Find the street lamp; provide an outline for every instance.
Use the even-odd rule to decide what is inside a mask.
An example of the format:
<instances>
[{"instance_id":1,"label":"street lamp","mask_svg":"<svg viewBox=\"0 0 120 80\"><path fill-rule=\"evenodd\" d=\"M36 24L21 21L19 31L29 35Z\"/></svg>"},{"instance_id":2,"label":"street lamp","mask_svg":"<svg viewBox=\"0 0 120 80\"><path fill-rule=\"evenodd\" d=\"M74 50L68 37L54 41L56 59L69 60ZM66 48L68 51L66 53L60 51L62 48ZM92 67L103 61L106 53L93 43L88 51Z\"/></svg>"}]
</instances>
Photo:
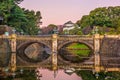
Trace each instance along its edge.
<instances>
[{"instance_id":1,"label":"street lamp","mask_svg":"<svg viewBox=\"0 0 120 80\"><path fill-rule=\"evenodd\" d=\"M53 32L54 34L58 34L58 31L56 27L54 27Z\"/></svg>"},{"instance_id":2,"label":"street lamp","mask_svg":"<svg viewBox=\"0 0 120 80\"><path fill-rule=\"evenodd\" d=\"M93 29L92 34L95 35L93 34L98 34L98 30L99 32L98 27L95 26Z\"/></svg>"},{"instance_id":3,"label":"street lamp","mask_svg":"<svg viewBox=\"0 0 120 80\"><path fill-rule=\"evenodd\" d=\"M96 72L95 77L98 79L99 78L99 74L97 73Z\"/></svg>"},{"instance_id":4,"label":"street lamp","mask_svg":"<svg viewBox=\"0 0 120 80\"><path fill-rule=\"evenodd\" d=\"M95 74L95 70L92 70L93 74Z\"/></svg>"},{"instance_id":5,"label":"street lamp","mask_svg":"<svg viewBox=\"0 0 120 80\"><path fill-rule=\"evenodd\" d=\"M41 34L41 30L39 30L38 33L39 36Z\"/></svg>"},{"instance_id":6,"label":"street lamp","mask_svg":"<svg viewBox=\"0 0 120 80\"><path fill-rule=\"evenodd\" d=\"M14 35L16 32L16 31L13 27L12 31Z\"/></svg>"},{"instance_id":7,"label":"street lamp","mask_svg":"<svg viewBox=\"0 0 120 80\"><path fill-rule=\"evenodd\" d=\"M0 16L0 26L2 24L3 18L4 17Z\"/></svg>"},{"instance_id":8,"label":"street lamp","mask_svg":"<svg viewBox=\"0 0 120 80\"><path fill-rule=\"evenodd\" d=\"M14 79L16 75L17 74L13 72L12 75L13 79Z\"/></svg>"},{"instance_id":9,"label":"street lamp","mask_svg":"<svg viewBox=\"0 0 120 80\"><path fill-rule=\"evenodd\" d=\"M98 35L98 27L95 27L95 31L94 29L96 35L97 33Z\"/></svg>"},{"instance_id":10,"label":"street lamp","mask_svg":"<svg viewBox=\"0 0 120 80\"><path fill-rule=\"evenodd\" d=\"M20 73L23 74L23 69L20 69Z\"/></svg>"},{"instance_id":11,"label":"street lamp","mask_svg":"<svg viewBox=\"0 0 120 80\"><path fill-rule=\"evenodd\" d=\"M4 69L6 70L4 70L6 74L7 74L9 70L8 66L7 68Z\"/></svg>"},{"instance_id":12,"label":"street lamp","mask_svg":"<svg viewBox=\"0 0 120 80\"><path fill-rule=\"evenodd\" d=\"M20 32L22 36L24 33L23 31Z\"/></svg>"}]
</instances>

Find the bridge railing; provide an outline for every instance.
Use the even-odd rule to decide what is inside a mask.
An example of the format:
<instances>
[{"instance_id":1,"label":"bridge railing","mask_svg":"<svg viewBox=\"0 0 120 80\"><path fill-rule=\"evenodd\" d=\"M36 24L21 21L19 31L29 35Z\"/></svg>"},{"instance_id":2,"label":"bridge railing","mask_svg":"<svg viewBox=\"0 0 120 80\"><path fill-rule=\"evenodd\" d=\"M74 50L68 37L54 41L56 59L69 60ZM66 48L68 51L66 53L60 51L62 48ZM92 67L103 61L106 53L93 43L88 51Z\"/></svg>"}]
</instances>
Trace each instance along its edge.
<instances>
[{"instance_id":1,"label":"bridge railing","mask_svg":"<svg viewBox=\"0 0 120 80\"><path fill-rule=\"evenodd\" d=\"M52 35L16 35L19 37L50 37Z\"/></svg>"},{"instance_id":2,"label":"bridge railing","mask_svg":"<svg viewBox=\"0 0 120 80\"><path fill-rule=\"evenodd\" d=\"M86 40L90 40L94 38L94 36L90 35L59 35L58 38L60 40L78 40L80 39L83 40L81 39Z\"/></svg>"},{"instance_id":3,"label":"bridge railing","mask_svg":"<svg viewBox=\"0 0 120 80\"><path fill-rule=\"evenodd\" d=\"M51 38L51 36L49 35L18 35L17 38L19 40L50 40Z\"/></svg>"},{"instance_id":4,"label":"bridge railing","mask_svg":"<svg viewBox=\"0 0 120 80\"><path fill-rule=\"evenodd\" d=\"M101 40L103 38L119 38L120 40L120 35L100 35Z\"/></svg>"},{"instance_id":5,"label":"bridge railing","mask_svg":"<svg viewBox=\"0 0 120 80\"><path fill-rule=\"evenodd\" d=\"M92 35L59 35L59 37L75 37L88 38L92 38L94 36Z\"/></svg>"}]
</instances>

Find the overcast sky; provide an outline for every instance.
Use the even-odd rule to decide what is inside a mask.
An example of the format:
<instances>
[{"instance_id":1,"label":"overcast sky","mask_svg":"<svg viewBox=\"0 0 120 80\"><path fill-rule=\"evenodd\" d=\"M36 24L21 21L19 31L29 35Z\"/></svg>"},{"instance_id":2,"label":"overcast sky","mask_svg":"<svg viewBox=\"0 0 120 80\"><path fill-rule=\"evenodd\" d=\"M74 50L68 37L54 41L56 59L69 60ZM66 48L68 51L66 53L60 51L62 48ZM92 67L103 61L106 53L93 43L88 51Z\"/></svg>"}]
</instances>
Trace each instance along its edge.
<instances>
[{"instance_id":1,"label":"overcast sky","mask_svg":"<svg viewBox=\"0 0 120 80\"><path fill-rule=\"evenodd\" d=\"M42 19L43 17L42 22L43 22L42 26L46 26L50 24L52 24L61 25L70 20L73 22L75 22L80 19L83 15L85 15L89 14L90 11L93 10L98 7L102 7L115 6L120 6L120 0L24 0L20 5L20 6L30 10L40 11L42 15Z\"/></svg>"}]
</instances>

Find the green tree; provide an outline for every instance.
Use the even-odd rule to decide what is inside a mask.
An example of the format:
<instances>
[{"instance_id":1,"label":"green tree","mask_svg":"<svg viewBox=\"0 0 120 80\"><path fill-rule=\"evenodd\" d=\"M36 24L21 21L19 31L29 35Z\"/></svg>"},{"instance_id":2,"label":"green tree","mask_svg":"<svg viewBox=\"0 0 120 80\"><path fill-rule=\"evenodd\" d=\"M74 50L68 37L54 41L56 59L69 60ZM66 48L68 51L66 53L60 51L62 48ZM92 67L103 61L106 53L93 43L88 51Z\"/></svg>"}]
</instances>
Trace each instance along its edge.
<instances>
[{"instance_id":1,"label":"green tree","mask_svg":"<svg viewBox=\"0 0 120 80\"><path fill-rule=\"evenodd\" d=\"M82 28L86 27L91 25L91 19L88 15L84 15L81 19L82 20L78 20L76 24L80 26Z\"/></svg>"},{"instance_id":2,"label":"green tree","mask_svg":"<svg viewBox=\"0 0 120 80\"><path fill-rule=\"evenodd\" d=\"M112 28L118 29L116 28L120 27L120 21L119 23L120 15L120 6L115 6L117 7L105 7L97 8L93 10L88 14L90 15L86 15L81 18L81 20L78 20L76 23L81 26L81 28L87 27L90 26L99 26L105 28L103 27Z\"/></svg>"},{"instance_id":3,"label":"green tree","mask_svg":"<svg viewBox=\"0 0 120 80\"><path fill-rule=\"evenodd\" d=\"M3 18L2 24L5 25L7 25L13 27L19 32L24 32L26 34L33 35L38 33L40 20L42 18L41 15L40 11L35 12L33 11L26 10L21 8L16 4L18 4L24 0L0 0L0 16L4 17Z\"/></svg>"},{"instance_id":4,"label":"green tree","mask_svg":"<svg viewBox=\"0 0 120 80\"><path fill-rule=\"evenodd\" d=\"M53 24L49 24L48 27L48 31L49 29L48 34L53 34L55 29L56 31L57 29L57 25Z\"/></svg>"},{"instance_id":5,"label":"green tree","mask_svg":"<svg viewBox=\"0 0 120 80\"><path fill-rule=\"evenodd\" d=\"M39 22L41 18L41 16L40 12L36 12L27 10L24 10L24 14L26 15L27 21L23 26L22 24L23 31L27 33L25 34L28 34L33 35L38 34L39 28Z\"/></svg>"},{"instance_id":6,"label":"green tree","mask_svg":"<svg viewBox=\"0 0 120 80\"><path fill-rule=\"evenodd\" d=\"M49 24L48 27L55 28L56 28L58 27L54 24Z\"/></svg>"}]
</instances>

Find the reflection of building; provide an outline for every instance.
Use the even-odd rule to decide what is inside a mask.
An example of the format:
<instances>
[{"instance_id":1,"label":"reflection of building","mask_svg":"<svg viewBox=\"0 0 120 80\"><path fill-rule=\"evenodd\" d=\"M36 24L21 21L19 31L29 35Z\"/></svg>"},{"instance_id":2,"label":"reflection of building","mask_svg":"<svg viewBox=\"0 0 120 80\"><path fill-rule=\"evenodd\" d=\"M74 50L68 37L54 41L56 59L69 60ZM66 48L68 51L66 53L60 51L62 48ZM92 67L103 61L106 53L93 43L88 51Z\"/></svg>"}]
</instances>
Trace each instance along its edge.
<instances>
[{"instance_id":1,"label":"reflection of building","mask_svg":"<svg viewBox=\"0 0 120 80\"><path fill-rule=\"evenodd\" d=\"M63 31L67 30L71 30L71 29L75 28L75 24L73 22L69 21L67 22L63 25Z\"/></svg>"},{"instance_id":2,"label":"reflection of building","mask_svg":"<svg viewBox=\"0 0 120 80\"><path fill-rule=\"evenodd\" d=\"M64 72L68 74L70 73L74 73L75 71L75 69L73 68L67 68L69 69L65 69Z\"/></svg>"},{"instance_id":3,"label":"reflection of building","mask_svg":"<svg viewBox=\"0 0 120 80\"><path fill-rule=\"evenodd\" d=\"M65 24L61 25L56 25L57 27L57 29L56 29L60 35L63 31L68 31L69 34L69 30L74 29L76 26L77 28L77 25L71 21L66 22ZM44 34L50 34L51 31L54 31L54 28L52 27L47 26L49 27L44 27L41 29L41 33Z\"/></svg>"},{"instance_id":4,"label":"reflection of building","mask_svg":"<svg viewBox=\"0 0 120 80\"><path fill-rule=\"evenodd\" d=\"M37 80L41 80L42 75L39 68L38 67L35 71Z\"/></svg>"}]
</instances>

